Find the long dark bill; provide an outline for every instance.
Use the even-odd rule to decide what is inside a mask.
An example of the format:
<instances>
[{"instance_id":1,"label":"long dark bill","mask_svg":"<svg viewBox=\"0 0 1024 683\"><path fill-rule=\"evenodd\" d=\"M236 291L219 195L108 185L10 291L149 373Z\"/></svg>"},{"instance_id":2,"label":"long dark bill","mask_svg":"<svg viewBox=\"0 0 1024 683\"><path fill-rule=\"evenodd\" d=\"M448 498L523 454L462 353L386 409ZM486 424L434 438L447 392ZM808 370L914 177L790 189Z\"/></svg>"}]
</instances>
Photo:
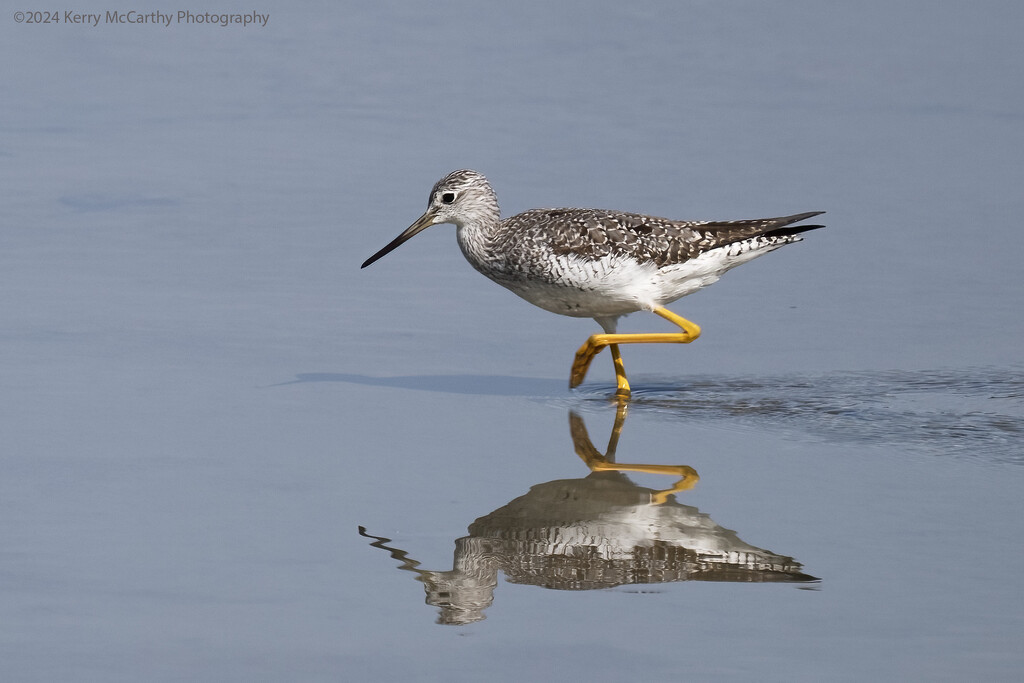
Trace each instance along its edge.
<instances>
[{"instance_id":1,"label":"long dark bill","mask_svg":"<svg viewBox=\"0 0 1024 683\"><path fill-rule=\"evenodd\" d=\"M381 258L420 232L433 225L433 214L428 211L409 227L388 244L366 260L360 267L365 268Z\"/></svg>"}]
</instances>

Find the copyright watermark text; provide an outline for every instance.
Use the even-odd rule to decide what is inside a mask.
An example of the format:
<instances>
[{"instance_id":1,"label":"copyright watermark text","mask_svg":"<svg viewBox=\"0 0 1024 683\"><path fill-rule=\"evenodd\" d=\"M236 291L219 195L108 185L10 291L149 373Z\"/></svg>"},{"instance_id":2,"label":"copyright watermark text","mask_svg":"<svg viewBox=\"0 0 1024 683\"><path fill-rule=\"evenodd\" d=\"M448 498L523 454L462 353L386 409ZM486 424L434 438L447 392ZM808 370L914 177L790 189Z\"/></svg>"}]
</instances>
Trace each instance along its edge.
<instances>
[{"instance_id":1,"label":"copyright watermark text","mask_svg":"<svg viewBox=\"0 0 1024 683\"><path fill-rule=\"evenodd\" d=\"M85 13L72 10L59 10L57 11L14 11L13 16L15 23L34 24L65 24L97 27L101 24L130 25L156 25L169 28L176 25L195 25L208 24L222 27L235 26L247 27L252 26L266 27L270 17L269 13L250 12L242 14L234 13L217 13L185 10L166 12L158 11L142 12L135 10L118 11L110 10L98 13Z\"/></svg>"}]
</instances>

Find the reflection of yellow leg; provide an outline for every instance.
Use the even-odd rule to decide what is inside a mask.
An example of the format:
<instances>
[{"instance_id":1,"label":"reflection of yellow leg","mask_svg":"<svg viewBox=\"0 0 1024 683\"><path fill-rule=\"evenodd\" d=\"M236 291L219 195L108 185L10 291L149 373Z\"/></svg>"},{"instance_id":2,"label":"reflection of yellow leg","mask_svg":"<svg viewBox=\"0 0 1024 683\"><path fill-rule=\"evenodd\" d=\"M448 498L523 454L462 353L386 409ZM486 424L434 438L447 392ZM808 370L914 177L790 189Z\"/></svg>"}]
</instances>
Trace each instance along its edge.
<instances>
[{"instance_id":1,"label":"reflection of yellow leg","mask_svg":"<svg viewBox=\"0 0 1024 683\"><path fill-rule=\"evenodd\" d=\"M582 418L570 411L570 428L576 452L592 472L607 471L634 472L676 476L681 478L671 488L652 492L652 502L659 505L665 503L672 494L693 488L699 480L699 475L692 467L680 465L622 464L614 463L616 448L628 408L628 401L619 401L614 424L606 453L602 455L591 442Z\"/></svg>"},{"instance_id":2,"label":"reflection of yellow leg","mask_svg":"<svg viewBox=\"0 0 1024 683\"><path fill-rule=\"evenodd\" d=\"M701 332L700 327L694 323L673 313L667 309L659 306L653 312L679 326L682 332L671 333L597 334L590 336L577 352L572 366L570 378L570 389L581 384L592 360L605 346L612 346L613 361L615 366L618 389L616 393L622 396L628 396L630 392L622 361L617 348L617 344L644 343L690 343L699 337Z\"/></svg>"},{"instance_id":3,"label":"reflection of yellow leg","mask_svg":"<svg viewBox=\"0 0 1024 683\"><path fill-rule=\"evenodd\" d=\"M593 470L595 464L603 462L613 462L619 438L628 410L628 401L620 400L618 403L613 427L605 454L598 451L591 441L583 419L573 411L569 412L570 431L576 453L584 461L587 466Z\"/></svg>"},{"instance_id":4,"label":"reflection of yellow leg","mask_svg":"<svg viewBox=\"0 0 1024 683\"><path fill-rule=\"evenodd\" d=\"M661 505L668 501L669 497L680 491L689 490L693 488L699 480L699 476L697 475L696 471L689 468L692 473L692 477L684 473L679 481L671 488L653 492L651 495L651 502L655 505Z\"/></svg>"},{"instance_id":5,"label":"reflection of yellow leg","mask_svg":"<svg viewBox=\"0 0 1024 683\"><path fill-rule=\"evenodd\" d=\"M680 477L679 481L670 488L655 492L652 497L654 502L658 504L664 503L670 495L676 492L693 489L699 481L699 476L695 469L689 466L676 465L624 464L605 462L599 462L588 465L592 471L612 471L645 473L649 474L670 475Z\"/></svg>"},{"instance_id":6,"label":"reflection of yellow leg","mask_svg":"<svg viewBox=\"0 0 1024 683\"><path fill-rule=\"evenodd\" d=\"M632 465L608 463L591 468L595 471L603 471L612 470L616 471L671 475L681 477L671 488L655 491L651 495L651 503L658 505L664 504L670 496L676 493L694 488L699 480L699 476L695 470L689 466L647 465Z\"/></svg>"}]
</instances>

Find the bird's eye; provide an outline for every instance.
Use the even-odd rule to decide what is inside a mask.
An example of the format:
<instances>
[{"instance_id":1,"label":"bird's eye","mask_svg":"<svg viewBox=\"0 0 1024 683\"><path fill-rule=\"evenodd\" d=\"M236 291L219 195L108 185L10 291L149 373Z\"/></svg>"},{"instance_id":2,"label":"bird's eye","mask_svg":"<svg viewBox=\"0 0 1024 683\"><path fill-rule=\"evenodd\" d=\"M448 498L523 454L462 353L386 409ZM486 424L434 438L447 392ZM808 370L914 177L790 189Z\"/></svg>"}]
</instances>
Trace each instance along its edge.
<instances>
[{"instance_id":1,"label":"bird's eye","mask_svg":"<svg viewBox=\"0 0 1024 683\"><path fill-rule=\"evenodd\" d=\"M454 192L444 192L441 196L441 202L445 204L450 204L454 202L456 196Z\"/></svg>"}]
</instances>

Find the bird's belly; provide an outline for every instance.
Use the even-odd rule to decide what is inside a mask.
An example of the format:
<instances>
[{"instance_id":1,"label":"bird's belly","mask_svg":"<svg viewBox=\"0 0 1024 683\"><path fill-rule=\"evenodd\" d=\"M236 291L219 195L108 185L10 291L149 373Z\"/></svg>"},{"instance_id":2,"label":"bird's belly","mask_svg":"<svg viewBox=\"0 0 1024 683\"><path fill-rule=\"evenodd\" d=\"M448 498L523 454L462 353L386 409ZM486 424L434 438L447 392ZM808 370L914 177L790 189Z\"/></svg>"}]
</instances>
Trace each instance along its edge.
<instances>
[{"instance_id":1,"label":"bird's belly","mask_svg":"<svg viewBox=\"0 0 1024 683\"><path fill-rule=\"evenodd\" d=\"M481 269L484 274L529 302L547 311L573 317L616 317L642 310L650 310L662 303L659 288L658 269L652 264L642 264L627 258L606 258L595 260L586 260L573 257L557 257L543 262L544 268L502 268L489 271Z\"/></svg>"},{"instance_id":2,"label":"bird's belly","mask_svg":"<svg viewBox=\"0 0 1024 683\"><path fill-rule=\"evenodd\" d=\"M573 317L616 317L643 310L652 310L695 292L717 281L724 272L776 247L739 253L725 248L712 250L682 263L658 268L655 264L639 262L631 258L611 256L600 259L581 259L573 256L552 258L543 262L543 270L537 266L513 268L507 267L477 268L490 278L536 306L551 312Z\"/></svg>"},{"instance_id":3,"label":"bird's belly","mask_svg":"<svg viewBox=\"0 0 1024 683\"><path fill-rule=\"evenodd\" d=\"M547 311L572 317L616 317L641 310L645 307L637 301L624 298L617 294L591 289L552 285L530 282L498 282L525 300Z\"/></svg>"}]
</instances>

